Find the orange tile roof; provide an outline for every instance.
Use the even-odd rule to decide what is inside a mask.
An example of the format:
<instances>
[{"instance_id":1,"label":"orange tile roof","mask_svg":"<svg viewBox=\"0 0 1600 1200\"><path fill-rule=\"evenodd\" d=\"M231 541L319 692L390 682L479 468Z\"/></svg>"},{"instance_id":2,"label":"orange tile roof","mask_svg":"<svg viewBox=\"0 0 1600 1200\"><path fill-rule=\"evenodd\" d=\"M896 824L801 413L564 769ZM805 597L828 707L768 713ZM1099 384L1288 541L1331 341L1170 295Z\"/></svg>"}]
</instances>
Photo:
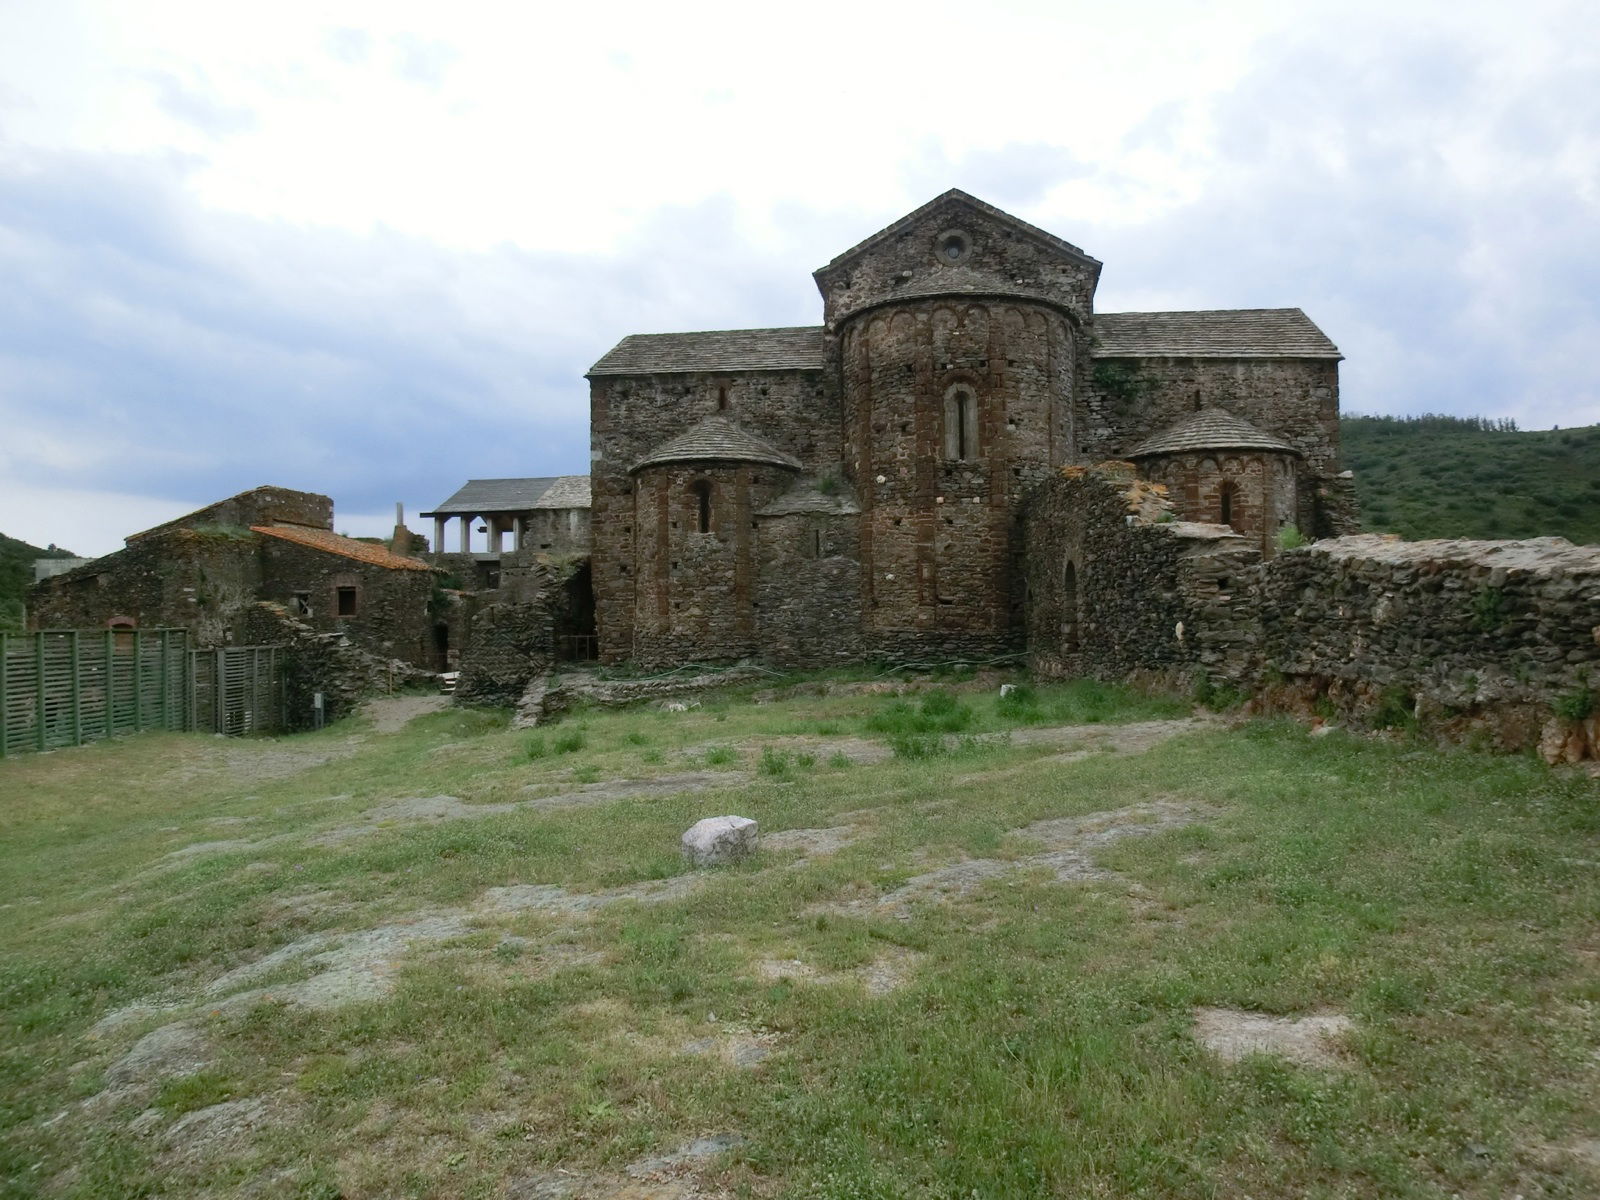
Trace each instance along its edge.
<instances>
[{"instance_id":1,"label":"orange tile roof","mask_svg":"<svg viewBox=\"0 0 1600 1200\"><path fill-rule=\"evenodd\" d=\"M252 526L252 531L271 536L387 569L428 571L433 569L428 564L416 559L394 554L384 545L359 541L338 534L330 530L294 525L279 524L270 526Z\"/></svg>"}]
</instances>

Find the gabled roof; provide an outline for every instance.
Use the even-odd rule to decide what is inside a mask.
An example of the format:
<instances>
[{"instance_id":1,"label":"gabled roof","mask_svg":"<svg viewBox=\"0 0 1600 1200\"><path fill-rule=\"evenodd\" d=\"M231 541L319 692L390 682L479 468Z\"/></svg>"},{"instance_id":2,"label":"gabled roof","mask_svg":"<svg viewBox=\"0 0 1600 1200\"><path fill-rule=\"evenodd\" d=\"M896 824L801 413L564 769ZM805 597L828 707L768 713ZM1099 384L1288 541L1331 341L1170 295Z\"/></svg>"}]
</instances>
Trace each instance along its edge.
<instances>
[{"instance_id":1,"label":"gabled roof","mask_svg":"<svg viewBox=\"0 0 1600 1200\"><path fill-rule=\"evenodd\" d=\"M473 515L522 511L544 508L588 508L590 504L587 476L562 476L471 480L434 510L418 514L423 517L458 515Z\"/></svg>"},{"instance_id":2,"label":"gabled roof","mask_svg":"<svg viewBox=\"0 0 1600 1200\"><path fill-rule=\"evenodd\" d=\"M434 568L419 560L395 554L381 544L360 541L342 536L330 530L297 525L279 524L263 526L250 526L254 532L386 569L428 571Z\"/></svg>"},{"instance_id":3,"label":"gabled roof","mask_svg":"<svg viewBox=\"0 0 1600 1200\"><path fill-rule=\"evenodd\" d=\"M1095 342L1090 353L1097 358L1142 357L1217 357L1228 358L1277 357L1341 359L1339 348L1298 308L1211 310L1137 313L1098 313L1094 319Z\"/></svg>"},{"instance_id":4,"label":"gabled roof","mask_svg":"<svg viewBox=\"0 0 1600 1200\"><path fill-rule=\"evenodd\" d=\"M590 368L589 376L637 375L713 371L821 370L825 363L823 328L819 326L629 335Z\"/></svg>"},{"instance_id":5,"label":"gabled roof","mask_svg":"<svg viewBox=\"0 0 1600 1200\"><path fill-rule=\"evenodd\" d=\"M675 462L704 461L736 461L766 463L800 471L802 465L798 460L721 416L713 415L705 418L686 432L664 443L638 461L631 469L636 471L645 467Z\"/></svg>"},{"instance_id":6,"label":"gabled roof","mask_svg":"<svg viewBox=\"0 0 1600 1200\"><path fill-rule=\"evenodd\" d=\"M1187 415L1163 431L1147 439L1127 454L1128 459L1161 454L1210 449L1263 449L1299 454L1295 448L1283 440L1220 408L1207 408Z\"/></svg>"},{"instance_id":7,"label":"gabled roof","mask_svg":"<svg viewBox=\"0 0 1600 1200\"><path fill-rule=\"evenodd\" d=\"M1024 234L1063 254L1097 266L1101 264L1078 247L1040 228L1022 220L959 189L950 189L835 257L815 274L820 274L860 255L881 242L918 223L932 211L945 204L953 203L965 206L990 219Z\"/></svg>"}]
</instances>

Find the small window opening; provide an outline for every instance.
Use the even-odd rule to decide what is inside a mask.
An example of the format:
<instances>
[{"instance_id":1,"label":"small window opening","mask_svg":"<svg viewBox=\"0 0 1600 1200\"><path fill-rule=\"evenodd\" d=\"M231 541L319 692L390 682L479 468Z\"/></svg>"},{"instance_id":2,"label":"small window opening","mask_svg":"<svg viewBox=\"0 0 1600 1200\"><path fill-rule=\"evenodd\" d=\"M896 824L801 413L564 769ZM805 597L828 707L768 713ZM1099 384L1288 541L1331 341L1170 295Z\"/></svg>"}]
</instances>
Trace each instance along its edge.
<instances>
[{"instance_id":1,"label":"small window opening","mask_svg":"<svg viewBox=\"0 0 1600 1200\"><path fill-rule=\"evenodd\" d=\"M728 388L725 384L717 388L717 407L718 411L726 411L728 407Z\"/></svg>"},{"instance_id":2,"label":"small window opening","mask_svg":"<svg viewBox=\"0 0 1600 1200\"><path fill-rule=\"evenodd\" d=\"M293 613L299 617L308 617L312 615L312 611L309 592L295 592L293 596Z\"/></svg>"},{"instance_id":3,"label":"small window opening","mask_svg":"<svg viewBox=\"0 0 1600 1200\"><path fill-rule=\"evenodd\" d=\"M1061 599L1061 641L1063 653L1076 653L1080 647L1077 574L1075 564L1069 561L1065 566L1063 573Z\"/></svg>"},{"instance_id":4,"label":"small window opening","mask_svg":"<svg viewBox=\"0 0 1600 1200\"><path fill-rule=\"evenodd\" d=\"M945 436L945 459L964 461L974 458L977 452L977 411L976 398L970 388L957 385L946 393L944 406Z\"/></svg>"},{"instance_id":5,"label":"small window opening","mask_svg":"<svg viewBox=\"0 0 1600 1200\"><path fill-rule=\"evenodd\" d=\"M1230 481L1224 481L1219 490L1219 523L1229 526L1237 531L1236 516L1237 502L1236 504L1237 485Z\"/></svg>"},{"instance_id":6,"label":"small window opening","mask_svg":"<svg viewBox=\"0 0 1600 1200\"><path fill-rule=\"evenodd\" d=\"M347 617L357 615L357 589L352 586L341 586L336 589L336 611L338 616Z\"/></svg>"},{"instance_id":7,"label":"small window opening","mask_svg":"<svg viewBox=\"0 0 1600 1200\"><path fill-rule=\"evenodd\" d=\"M812 531L813 551L813 557L820 559L823 555L823 549L822 534L820 529L815 529Z\"/></svg>"},{"instance_id":8,"label":"small window opening","mask_svg":"<svg viewBox=\"0 0 1600 1200\"><path fill-rule=\"evenodd\" d=\"M710 533L712 525L711 484L705 480L695 481L690 490L695 498L697 531L701 533Z\"/></svg>"}]
</instances>

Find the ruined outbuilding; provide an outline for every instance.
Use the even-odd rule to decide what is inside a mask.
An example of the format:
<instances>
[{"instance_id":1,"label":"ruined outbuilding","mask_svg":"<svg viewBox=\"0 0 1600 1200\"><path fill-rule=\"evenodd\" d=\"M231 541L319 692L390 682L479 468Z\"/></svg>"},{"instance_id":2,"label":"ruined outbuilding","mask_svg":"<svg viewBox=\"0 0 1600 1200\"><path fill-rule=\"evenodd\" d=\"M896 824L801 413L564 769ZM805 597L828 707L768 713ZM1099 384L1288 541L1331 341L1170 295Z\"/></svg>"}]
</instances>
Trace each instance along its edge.
<instances>
[{"instance_id":1,"label":"ruined outbuilding","mask_svg":"<svg viewBox=\"0 0 1600 1200\"><path fill-rule=\"evenodd\" d=\"M432 670L439 657L431 611L436 605L436 572L429 564L376 543L345 537L333 531L333 502L326 496L264 485L125 538L123 549L37 583L27 596L30 629L152 628L165 626L190 629L196 646L217 646L275 637L261 628L263 602L303 630L342 638L373 655Z\"/></svg>"}]
</instances>

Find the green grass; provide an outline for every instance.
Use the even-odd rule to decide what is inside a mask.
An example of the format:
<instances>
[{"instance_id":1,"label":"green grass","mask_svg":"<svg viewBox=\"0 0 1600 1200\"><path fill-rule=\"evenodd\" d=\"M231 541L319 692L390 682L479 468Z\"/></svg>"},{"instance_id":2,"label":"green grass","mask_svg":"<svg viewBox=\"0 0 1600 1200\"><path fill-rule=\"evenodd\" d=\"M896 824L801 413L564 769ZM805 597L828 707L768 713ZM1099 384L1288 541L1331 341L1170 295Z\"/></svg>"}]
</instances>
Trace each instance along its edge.
<instances>
[{"instance_id":1,"label":"green grass","mask_svg":"<svg viewBox=\"0 0 1600 1200\"><path fill-rule=\"evenodd\" d=\"M1600 1134L1597 785L1519 757L1494 757L1262 722L1180 736L1145 752L1058 759L1059 747L989 740L1075 712L1088 730L1185 711L1186 705L1084 683L940 698L825 697L666 714L648 710L584 713L582 747L533 759L501 714L446 711L381 737L357 721L275 742L157 734L0 764L0 1196L247 1195L264 1178L286 1196L495 1196L544 1169L610 1178L629 1162L714 1132L740 1132L746 1142L703 1168L705 1188L740 1196L861 1197L1594 1196L1600 1176L1558 1148ZM273 995L318 967L289 963L252 1002L226 1006L200 994L211 980L311 934L361 931L457 909L479 914L460 934L386 959L392 991L320 1012ZM1016 831L1037 820L1100 814L1152 800L1197 806L1198 823L1094 849L1107 878L1072 883L1025 864L948 903L920 902L900 916L849 905L961 858L1020 859L1038 848ZM618 904L580 918L482 908L486 889L545 883L584 893L681 875L677 836L697 818L727 811L756 817L765 833L851 825L858 840L830 855L768 849L674 901ZM695 768L711 744L742 749L718 789L557 809L521 808L466 820L372 825L363 837L320 837L397 798L453 795L470 804L506 803L570 789L574 771L606 780ZM1303 1069L1271 1056L1221 1064L1189 1035L1199 1005L1293 1014L1337 1010L1355 1021L1344 1070ZM133 1040L173 1014L192 1020L213 1046L212 1062L119 1103L92 1102ZM851 764L799 740L824 725L858 731L890 711L894 728L872 736L973 739L971 752ZM273 1118L235 1144L173 1156L164 1134L181 1115L254 1096ZM772 1054L750 1069L678 1050L698 1038L759 1038ZM183 1007L95 1034L105 1014L150 997ZM904 986L874 995L860 974L884 962L907 963ZM808 964L812 980L764 977L762 960ZM967 710L958 733L901 727ZM192 844L228 839L255 845L165 859ZM137 1137L126 1126L148 1108L155 1127Z\"/></svg>"},{"instance_id":2,"label":"green grass","mask_svg":"<svg viewBox=\"0 0 1600 1200\"><path fill-rule=\"evenodd\" d=\"M1340 423L1343 464L1354 471L1363 524L1367 530L1397 532L1408 538L1521 538L1561 535L1576 543L1600 543L1600 426L1540 431L1506 431L1484 428L1480 421L1438 416L1405 419L1347 416Z\"/></svg>"}]
</instances>

